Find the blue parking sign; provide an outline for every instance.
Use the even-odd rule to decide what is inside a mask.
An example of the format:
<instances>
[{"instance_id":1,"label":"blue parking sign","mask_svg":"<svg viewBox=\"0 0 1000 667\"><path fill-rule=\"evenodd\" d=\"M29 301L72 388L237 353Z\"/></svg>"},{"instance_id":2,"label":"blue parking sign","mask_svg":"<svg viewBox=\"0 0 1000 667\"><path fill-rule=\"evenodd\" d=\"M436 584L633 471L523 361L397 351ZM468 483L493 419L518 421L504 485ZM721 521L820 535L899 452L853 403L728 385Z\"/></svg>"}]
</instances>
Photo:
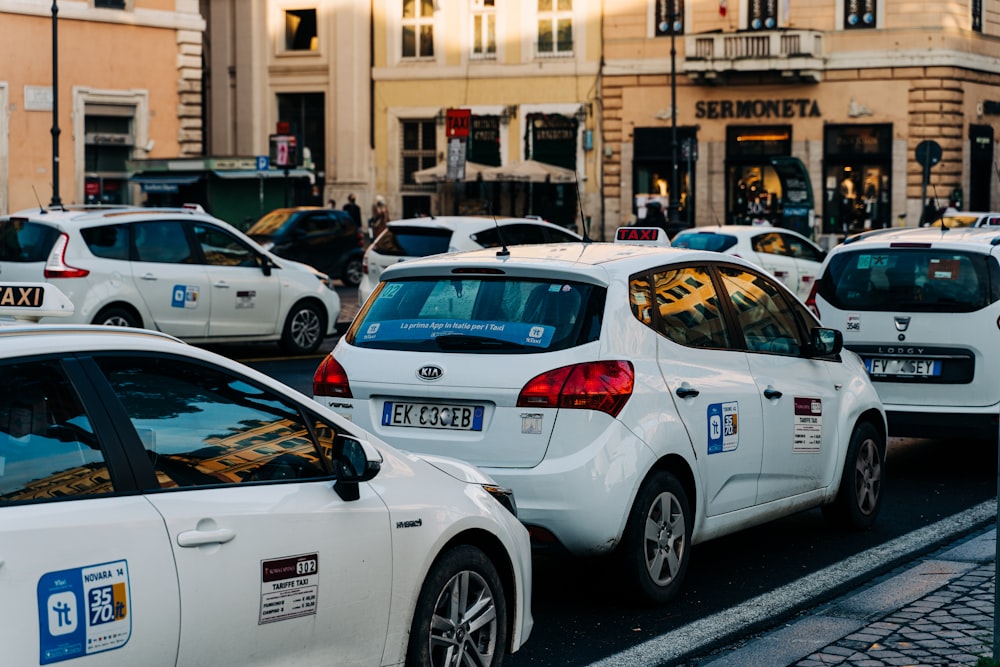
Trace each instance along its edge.
<instances>
[{"instance_id":1,"label":"blue parking sign","mask_svg":"<svg viewBox=\"0 0 1000 667\"><path fill-rule=\"evenodd\" d=\"M261 155L256 157L256 171L267 171L269 168L269 156L265 155Z\"/></svg>"}]
</instances>

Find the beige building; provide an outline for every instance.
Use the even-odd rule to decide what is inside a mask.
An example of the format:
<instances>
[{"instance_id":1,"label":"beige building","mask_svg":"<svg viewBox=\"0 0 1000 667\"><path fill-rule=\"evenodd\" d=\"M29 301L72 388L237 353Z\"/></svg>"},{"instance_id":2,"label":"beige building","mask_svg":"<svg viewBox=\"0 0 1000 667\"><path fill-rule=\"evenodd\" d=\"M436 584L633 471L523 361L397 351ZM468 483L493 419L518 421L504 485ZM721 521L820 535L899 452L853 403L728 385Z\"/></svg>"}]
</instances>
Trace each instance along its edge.
<instances>
[{"instance_id":1,"label":"beige building","mask_svg":"<svg viewBox=\"0 0 1000 667\"><path fill-rule=\"evenodd\" d=\"M141 187L128 181L127 159L195 155L202 153L201 56L203 23L196 0L60 0L56 3L33 0L0 0L0 61L6 65L0 71L0 214L61 200L63 204L91 202L134 203L142 201ZM53 30L53 5L57 5L58 91L54 98L52 58ZM54 175L53 128L58 126L58 179ZM54 124L53 105L58 107L58 122ZM58 198L54 190L54 182L59 184Z\"/></svg>"},{"instance_id":2,"label":"beige building","mask_svg":"<svg viewBox=\"0 0 1000 667\"><path fill-rule=\"evenodd\" d=\"M924 191L942 208L954 197L968 211L1000 208L1000 198L994 152L1000 116L1000 15L979 0L892 2L885 0L663 0L625 0L605 5L604 66L601 82L604 205L610 226L645 214L644 203L655 196L669 203L674 171L672 135L676 124L680 156L676 176L681 218L702 225L766 220L814 230L819 235L899 224L916 224L920 218ZM787 157L803 163L815 202L815 220L797 215L797 199L809 193L791 180ZM676 20L676 95L670 90L671 6ZM927 158L927 186L918 154Z\"/></svg>"}]
</instances>

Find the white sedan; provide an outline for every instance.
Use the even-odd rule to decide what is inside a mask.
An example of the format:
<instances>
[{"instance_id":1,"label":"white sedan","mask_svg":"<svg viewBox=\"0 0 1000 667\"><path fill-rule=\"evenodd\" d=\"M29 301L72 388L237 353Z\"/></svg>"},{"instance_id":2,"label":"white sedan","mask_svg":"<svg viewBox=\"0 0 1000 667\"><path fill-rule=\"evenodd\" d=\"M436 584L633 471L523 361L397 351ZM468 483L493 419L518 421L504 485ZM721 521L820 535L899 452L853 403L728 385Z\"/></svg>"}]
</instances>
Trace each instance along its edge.
<instances>
[{"instance_id":1,"label":"white sedan","mask_svg":"<svg viewBox=\"0 0 1000 667\"><path fill-rule=\"evenodd\" d=\"M792 230L763 225L727 225L723 226L701 226L680 232L671 242L673 247L715 251L740 256L767 270L803 300L808 298L826 253L817 245L804 236Z\"/></svg>"},{"instance_id":2,"label":"white sedan","mask_svg":"<svg viewBox=\"0 0 1000 667\"><path fill-rule=\"evenodd\" d=\"M0 635L4 665L71 664L167 666L188 665L496 665L523 644L532 629L530 546L509 493L476 468L452 459L414 456L395 450L306 397L244 366L158 333L98 327L7 323L0 330L0 600ZM45 286L0 286L28 308L43 310Z\"/></svg>"}]
</instances>

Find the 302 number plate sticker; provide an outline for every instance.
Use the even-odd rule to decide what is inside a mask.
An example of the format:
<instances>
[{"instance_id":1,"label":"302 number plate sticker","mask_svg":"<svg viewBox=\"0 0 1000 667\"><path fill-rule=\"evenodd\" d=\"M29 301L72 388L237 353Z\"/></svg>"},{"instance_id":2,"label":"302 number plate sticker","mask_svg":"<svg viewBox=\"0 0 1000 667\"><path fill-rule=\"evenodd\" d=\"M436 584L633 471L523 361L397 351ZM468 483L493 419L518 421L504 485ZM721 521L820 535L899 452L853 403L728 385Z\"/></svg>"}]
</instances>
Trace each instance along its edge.
<instances>
[{"instance_id":1,"label":"302 number plate sticker","mask_svg":"<svg viewBox=\"0 0 1000 667\"><path fill-rule=\"evenodd\" d=\"M261 561L261 601L259 625L307 615L315 615L317 607L319 570L317 553L313 553Z\"/></svg>"},{"instance_id":2,"label":"302 number plate sticker","mask_svg":"<svg viewBox=\"0 0 1000 667\"><path fill-rule=\"evenodd\" d=\"M127 560L119 560L106 563L47 573L39 579L37 590L39 621L40 653L39 662L43 665L120 648L128 643L131 633L131 608Z\"/></svg>"}]
</instances>

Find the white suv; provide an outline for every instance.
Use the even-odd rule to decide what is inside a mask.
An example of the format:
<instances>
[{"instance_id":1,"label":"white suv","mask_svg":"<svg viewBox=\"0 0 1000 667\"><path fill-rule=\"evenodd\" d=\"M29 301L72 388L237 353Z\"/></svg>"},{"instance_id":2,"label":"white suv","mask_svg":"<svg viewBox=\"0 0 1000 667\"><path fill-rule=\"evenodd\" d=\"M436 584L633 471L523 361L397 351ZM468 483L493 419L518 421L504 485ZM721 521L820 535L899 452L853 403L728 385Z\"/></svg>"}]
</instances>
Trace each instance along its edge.
<instances>
[{"instance_id":1,"label":"white suv","mask_svg":"<svg viewBox=\"0 0 1000 667\"><path fill-rule=\"evenodd\" d=\"M845 347L859 353L887 410L890 434L902 436L950 436L959 433L970 436L996 438L1000 405L1000 350L997 346L1000 303L1000 231L993 229L927 227L877 231L853 237L831 250L810 300L825 325L842 330Z\"/></svg>"},{"instance_id":2,"label":"white suv","mask_svg":"<svg viewBox=\"0 0 1000 667\"><path fill-rule=\"evenodd\" d=\"M238 230L196 208L177 209L94 207L22 211L0 219L0 271L5 281L50 282L66 294L75 306L75 313L62 321L137 327L158 330L192 342L278 341L291 353L315 352L325 336L334 334L341 304L331 279L311 267L273 255Z\"/></svg>"}]
</instances>

